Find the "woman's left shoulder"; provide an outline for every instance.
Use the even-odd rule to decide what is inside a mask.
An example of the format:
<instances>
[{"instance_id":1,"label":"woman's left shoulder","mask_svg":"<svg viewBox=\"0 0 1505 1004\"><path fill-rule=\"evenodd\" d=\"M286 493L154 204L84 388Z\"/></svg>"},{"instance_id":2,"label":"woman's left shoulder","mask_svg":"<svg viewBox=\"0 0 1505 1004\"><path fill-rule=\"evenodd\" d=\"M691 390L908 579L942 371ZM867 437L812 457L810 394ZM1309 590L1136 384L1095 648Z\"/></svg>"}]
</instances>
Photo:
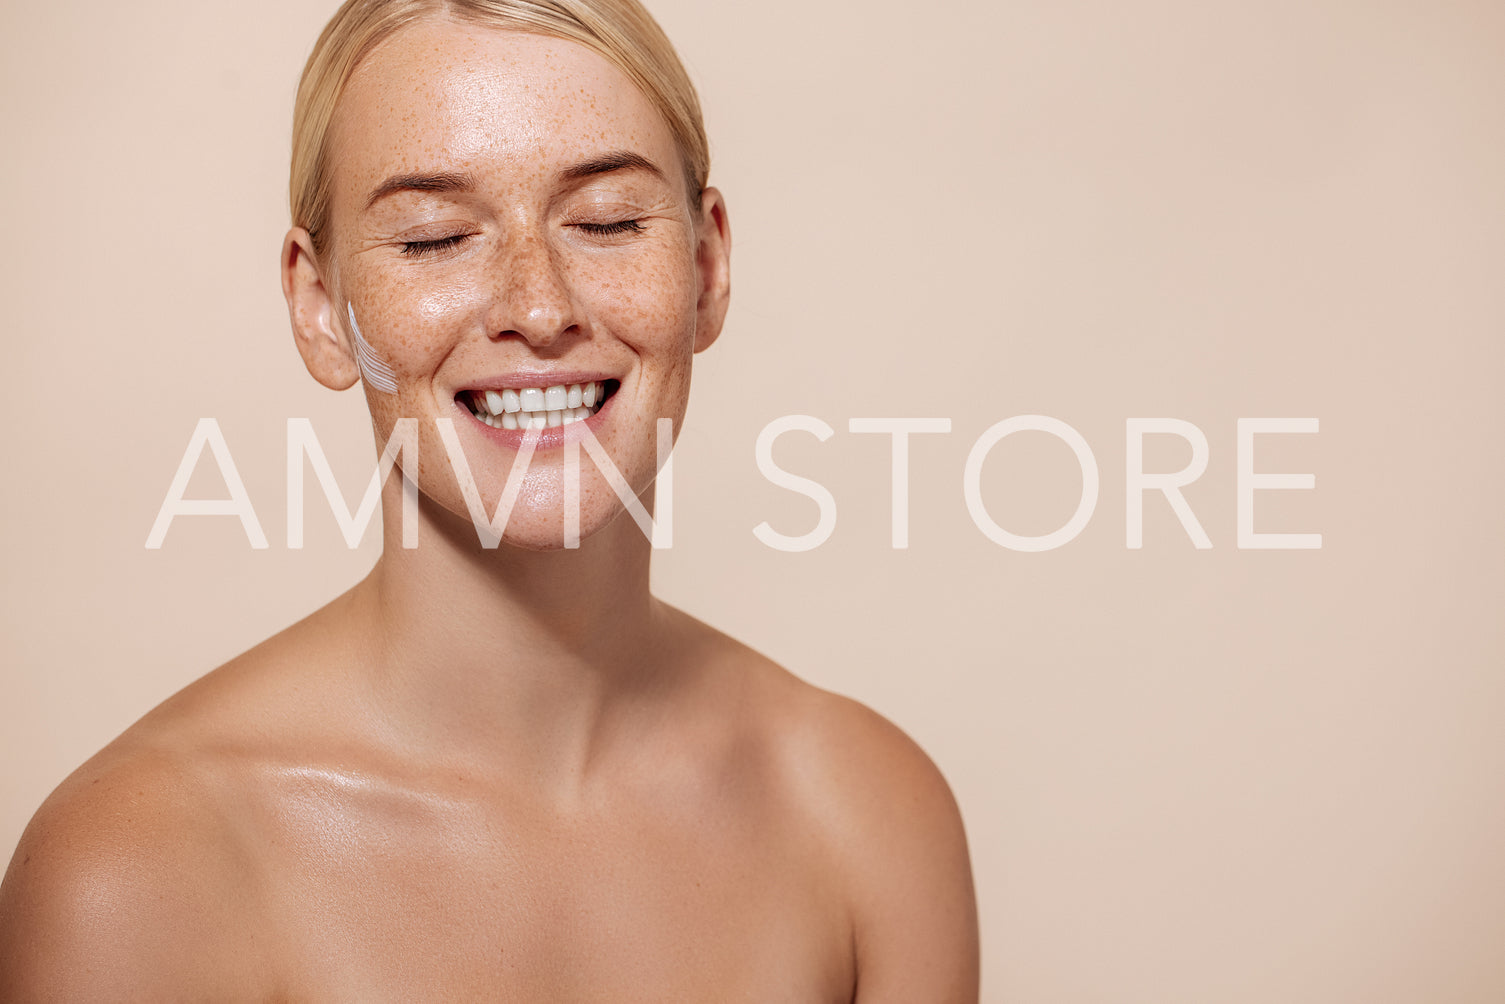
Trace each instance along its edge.
<instances>
[{"instance_id":1,"label":"woman's left shoulder","mask_svg":"<svg viewBox=\"0 0 1505 1004\"><path fill-rule=\"evenodd\" d=\"M826 848L825 860L844 889L849 907L860 987L876 998L915 1001L976 1002L979 976L979 931L970 856L962 815L951 788L929 755L897 725L859 701L818 688L779 669L767 671L780 695L768 720L779 774L799 811Z\"/></svg>"},{"instance_id":2,"label":"woman's left shoulder","mask_svg":"<svg viewBox=\"0 0 1505 1004\"><path fill-rule=\"evenodd\" d=\"M759 779L755 787L780 819L779 832L799 835L788 850L809 862L815 887L835 890L848 923L858 1002L872 1000L975 1004L979 991L979 931L970 857L962 815L950 787L931 757L897 725L857 700L817 687L746 646L676 611L693 642L690 661L701 669L717 711L698 720L718 723L728 759Z\"/></svg>"},{"instance_id":3,"label":"woman's left shoulder","mask_svg":"<svg viewBox=\"0 0 1505 1004\"><path fill-rule=\"evenodd\" d=\"M896 724L860 702L811 684L760 653L678 611L672 611L693 641L684 661L693 665L746 753L757 748L760 758L777 776L775 780L820 818L831 831L864 832L879 824L897 840L908 830L915 838L954 846L965 860L965 841L959 809L948 784L928 754Z\"/></svg>"},{"instance_id":4,"label":"woman's left shoulder","mask_svg":"<svg viewBox=\"0 0 1505 1004\"><path fill-rule=\"evenodd\" d=\"M824 829L841 838L845 848L861 855L863 848L851 846L856 840L875 855L903 854L905 842L925 845L928 855L949 849L958 864L966 865L966 841L959 807L943 774L921 746L892 721L855 699L821 689L780 668L783 694L768 718L776 749L785 774L803 789L809 808L820 816Z\"/></svg>"},{"instance_id":5,"label":"woman's left shoulder","mask_svg":"<svg viewBox=\"0 0 1505 1004\"><path fill-rule=\"evenodd\" d=\"M890 720L858 701L811 684L760 653L681 612L673 611L695 639L685 661L694 665L722 708L733 708L738 731L764 750L776 769L794 783L808 787L810 800L833 816L832 822L867 823L871 815L883 816L900 806L935 825L955 828L960 837L960 815L950 789L934 762L912 738Z\"/></svg>"}]
</instances>

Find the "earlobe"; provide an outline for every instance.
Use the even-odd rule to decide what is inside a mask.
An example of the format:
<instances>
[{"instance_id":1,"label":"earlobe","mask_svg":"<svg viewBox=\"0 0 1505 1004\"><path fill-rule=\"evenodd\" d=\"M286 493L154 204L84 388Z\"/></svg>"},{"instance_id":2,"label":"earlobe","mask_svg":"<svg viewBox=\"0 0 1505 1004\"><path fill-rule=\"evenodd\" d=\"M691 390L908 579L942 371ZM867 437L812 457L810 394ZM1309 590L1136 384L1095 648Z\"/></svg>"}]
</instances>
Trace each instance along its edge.
<instances>
[{"instance_id":1,"label":"earlobe","mask_svg":"<svg viewBox=\"0 0 1505 1004\"><path fill-rule=\"evenodd\" d=\"M348 389L356 383L360 375L354 352L338 326L339 313L319 267L308 232L300 227L288 231L282 250L281 263L282 283L295 342L310 374L323 385L338 390Z\"/></svg>"},{"instance_id":2,"label":"earlobe","mask_svg":"<svg viewBox=\"0 0 1505 1004\"><path fill-rule=\"evenodd\" d=\"M699 352L710 346L721 332L729 304L731 236L726 204L719 190L709 186L702 194L702 209L696 256L700 283L694 351Z\"/></svg>"}]
</instances>

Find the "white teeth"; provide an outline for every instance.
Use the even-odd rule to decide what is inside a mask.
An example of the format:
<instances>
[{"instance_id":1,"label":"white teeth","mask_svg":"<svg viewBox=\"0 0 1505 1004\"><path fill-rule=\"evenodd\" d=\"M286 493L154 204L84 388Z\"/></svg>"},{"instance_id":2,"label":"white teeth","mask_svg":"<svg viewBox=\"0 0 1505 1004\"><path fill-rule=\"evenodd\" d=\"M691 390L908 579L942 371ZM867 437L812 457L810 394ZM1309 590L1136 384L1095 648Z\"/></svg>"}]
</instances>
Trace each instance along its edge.
<instances>
[{"instance_id":1,"label":"white teeth","mask_svg":"<svg viewBox=\"0 0 1505 1004\"><path fill-rule=\"evenodd\" d=\"M545 388L530 388L470 391L469 398L471 408L479 420L498 429L519 429L558 427L591 418L599 401L604 402L605 388L601 382L593 381L581 384L555 385Z\"/></svg>"}]
</instances>

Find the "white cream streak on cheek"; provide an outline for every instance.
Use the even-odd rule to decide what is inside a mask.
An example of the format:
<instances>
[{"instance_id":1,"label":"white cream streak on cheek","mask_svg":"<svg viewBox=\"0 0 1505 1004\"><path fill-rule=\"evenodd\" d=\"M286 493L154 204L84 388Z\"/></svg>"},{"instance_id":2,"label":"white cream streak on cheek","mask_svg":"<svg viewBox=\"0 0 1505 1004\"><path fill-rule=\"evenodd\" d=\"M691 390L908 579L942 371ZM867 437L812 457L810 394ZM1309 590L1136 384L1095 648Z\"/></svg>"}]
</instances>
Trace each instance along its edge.
<instances>
[{"instance_id":1,"label":"white cream streak on cheek","mask_svg":"<svg viewBox=\"0 0 1505 1004\"><path fill-rule=\"evenodd\" d=\"M356 321L352 304L347 302L347 312L354 341L358 366L367 385L377 391L389 394L396 394L397 388L394 373L390 367L364 338Z\"/></svg>"}]
</instances>

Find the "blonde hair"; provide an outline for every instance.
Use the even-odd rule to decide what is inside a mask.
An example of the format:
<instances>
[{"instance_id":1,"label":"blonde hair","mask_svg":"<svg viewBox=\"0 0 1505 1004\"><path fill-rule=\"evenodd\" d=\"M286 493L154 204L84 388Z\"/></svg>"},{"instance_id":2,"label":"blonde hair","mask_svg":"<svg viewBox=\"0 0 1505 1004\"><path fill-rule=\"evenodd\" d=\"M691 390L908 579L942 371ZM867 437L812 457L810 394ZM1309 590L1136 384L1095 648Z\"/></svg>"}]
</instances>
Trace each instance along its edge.
<instances>
[{"instance_id":1,"label":"blonde hair","mask_svg":"<svg viewBox=\"0 0 1505 1004\"><path fill-rule=\"evenodd\" d=\"M322 255L326 246L330 199L329 133L335 110L354 69L377 45L404 27L426 19L446 16L460 22L556 37L582 44L620 68L658 110L670 129L680 153L693 210L698 216L709 169L709 150L697 93L667 36L637 0L346 0L323 30L305 66L295 101L290 182L290 206L293 225L308 230L316 252Z\"/></svg>"}]
</instances>

